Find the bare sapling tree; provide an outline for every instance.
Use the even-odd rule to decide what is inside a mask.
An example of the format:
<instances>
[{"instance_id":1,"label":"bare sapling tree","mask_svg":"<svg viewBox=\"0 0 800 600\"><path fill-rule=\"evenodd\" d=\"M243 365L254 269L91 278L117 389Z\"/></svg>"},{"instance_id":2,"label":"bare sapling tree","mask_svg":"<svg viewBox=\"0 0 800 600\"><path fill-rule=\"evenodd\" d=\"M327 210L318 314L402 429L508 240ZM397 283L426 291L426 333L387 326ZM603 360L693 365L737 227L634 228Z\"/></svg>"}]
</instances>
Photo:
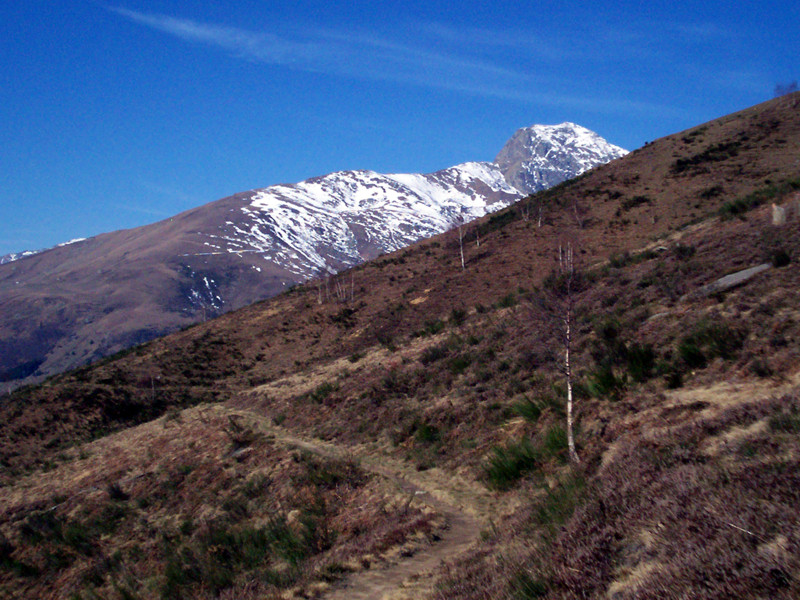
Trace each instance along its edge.
<instances>
[{"instance_id":1,"label":"bare sapling tree","mask_svg":"<svg viewBox=\"0 0 800 600\"><path fill-rule=\"evenodd\" d=\"M465 234L465 226L464 219L463 215L459 215L456 220L456 226L458 234L461 265L462 271L465 270L465 263L463 245L463 241Z\"/></svg>"},{"instance_id":2,"label":"bare sapling tree","mask_svg":"<svg viewBox=\"0 0 800 600\"><path fill-rule=\"evenodd\" d=\"M332 301L342 303L352 302L354 298L354 270L350 269L350 281L348 285L346 274L338 274L331 272L323 271L316 281L317 293L317 303L321 305L325 302Z\"/></svg>"},{"instance_id":3,"label":"bare sapling tree","mask_svg":"<svg viewBox=\"0 0 800 600\"><path fill-rule=\"evenodd\" d=\"M527 196L521 204L521 214L524 222L530 221L531 203L535 201L535 205L537 212L537 227L541 228L542 224L544 203L542 198L537 198L534 196Z\"/></svg>"},{"instance_id":4,"label":"bare sapling tree","mask_svg":"<svg viewBox=\"0 0 800 600\"><path fill-rule=\"evenodd\" d=\"M541 228L542 224L543 212L544 201L540 198L538 201L538 211L537 228Z\"/></svg>"},{"instance_id":5,"label":"bare sapling tree","mask_svg":"<svg viewBox=\"0 0 800 600\"><path fill-rule=\"evenodd\" d=\"M575 446L574 435L573 386L571 354L572 347L574 299L574 279L575 275L574 256L574 250L571 242L559 245L559 271L564 280L563 322L564 372L566 380L567 397L566 401L567 425L567 437L570 462L576 464L580 462Z\"/></svg>"},{"instance_id":6,"label":"bare sapling tree","mask_svg":"<svg viewBox=\"0 0 800 600\"><path fill-rule=\"evenodd\" d=\"M346 282L342 282L340 277L337 277L334 282L335 286L335 296L337 301L341 303L346 302L348 297L347 290Z\"/></svg>"}]
</instances>

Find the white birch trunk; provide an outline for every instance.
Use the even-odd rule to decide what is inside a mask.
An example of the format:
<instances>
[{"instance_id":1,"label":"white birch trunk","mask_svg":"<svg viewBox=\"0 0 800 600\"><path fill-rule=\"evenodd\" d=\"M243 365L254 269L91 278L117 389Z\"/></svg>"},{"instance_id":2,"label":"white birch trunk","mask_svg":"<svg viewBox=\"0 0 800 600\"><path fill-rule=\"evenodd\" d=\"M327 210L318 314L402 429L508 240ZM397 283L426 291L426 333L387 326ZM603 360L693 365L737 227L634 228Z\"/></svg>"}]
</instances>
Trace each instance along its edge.
<instances>
[{"instance_id":1,"label":"white birch trunk","mask_svg":"<svg viewBox=\"0 0 800 600\"><path fill-rule=\"evenodd\" d=\"M460 256L461 260L461 264L462 270L465 270L465 265L463 247L463 228L460 224L458 230L459 236Z\"/></svg>"}]
</instances>

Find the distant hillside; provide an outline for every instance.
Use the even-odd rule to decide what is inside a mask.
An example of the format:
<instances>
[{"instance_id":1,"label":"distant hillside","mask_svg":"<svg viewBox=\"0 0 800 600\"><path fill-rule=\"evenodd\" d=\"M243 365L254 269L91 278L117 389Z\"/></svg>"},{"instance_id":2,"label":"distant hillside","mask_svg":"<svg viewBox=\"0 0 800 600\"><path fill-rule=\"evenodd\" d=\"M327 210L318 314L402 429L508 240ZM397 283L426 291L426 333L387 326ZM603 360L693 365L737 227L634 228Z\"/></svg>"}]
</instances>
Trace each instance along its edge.
<instances>
[{"instance_id":1,"label":"distant hillside","mask_svg":"<svg viewBox=\"0 0 800 600\"><path fill-rule=\"evenodd\" d=\"M338 172L294 184L284 184L234 195L151 225L70 242L48 250L9 255L0 259L0 381L12 387L79 366L136 344L279 293L297 283L358 264L505 207L523 195L508 184L497 164L472 162L428 174L380 174L369 171ZM535 159L538 168L549 168L552 177L524 190L538 190L617 157L617 152L606 152L604 139L572 124L559 130L558 142L566 145L562 152L546 158L523 146L516 149L515 165ZM570 162L564 153L580 153L580 162ZM548 127L540 132L549 141Z\"/></svg>"},{"instance_id":2,"label":"distant hillside","mask_svg":"<svg viewBox=\"0 0 800 600\"><path fill-rule=\"evenodd\" d=\"M288 292L12 394L0 406L6 434L0 441L0 590L12 596L117 595L256 598L266 596L342 598L352 589L390 591L401 598L478 600L488 598L792 598L800 595L800 534L797 529L800 476L800 318L795 296L800 282L800 95L795 93L655 141L624 157L469 224ZM566 283L558 268L558 251L569 243L575 250L572 342L579 465L568 463L564 426L563 323ZM433 573L411 570L438 543L457 548ZM714 283L761 264L762 268L732 288ZM447 535L473 535L471 545ZM275 508L268 522L263 503Z\"/></svg>"}]
</instances>

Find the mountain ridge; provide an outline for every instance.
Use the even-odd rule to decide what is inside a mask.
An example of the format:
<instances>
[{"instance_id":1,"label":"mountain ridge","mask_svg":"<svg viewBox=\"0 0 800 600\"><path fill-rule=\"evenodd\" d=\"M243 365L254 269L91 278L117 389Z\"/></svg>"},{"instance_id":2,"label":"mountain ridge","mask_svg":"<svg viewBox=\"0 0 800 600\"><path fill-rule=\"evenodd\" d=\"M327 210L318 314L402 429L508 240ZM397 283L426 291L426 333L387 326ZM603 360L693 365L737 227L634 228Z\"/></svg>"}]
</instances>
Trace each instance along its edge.
<instances>
[{"instance_id":1,"label":"mountain ridge","mask_svg":"<svg viewBox=\"0 0 800 600\"><path fill-rule=\"evenodd\" d=\"M524 194L510 186L494 163L470 162L427 174L382 174L365 170L335 172L294 184L280 184L239 193L189 210L153 224L66 243L0 265L0 379L17 385L90 362L129 346L271 296L310 278L331 274L495 211L518 200ZM567 164L561 176L571 175Z\"/></svg>"}]
</instances>

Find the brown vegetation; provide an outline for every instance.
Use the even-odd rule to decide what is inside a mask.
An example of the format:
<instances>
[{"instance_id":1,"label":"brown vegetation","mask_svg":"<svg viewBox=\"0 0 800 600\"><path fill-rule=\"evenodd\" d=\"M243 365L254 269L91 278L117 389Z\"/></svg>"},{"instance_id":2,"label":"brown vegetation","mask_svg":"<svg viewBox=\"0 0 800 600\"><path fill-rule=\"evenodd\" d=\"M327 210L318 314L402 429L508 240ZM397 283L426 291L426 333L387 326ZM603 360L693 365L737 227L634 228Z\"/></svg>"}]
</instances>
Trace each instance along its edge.
<instances>
[{"instance_id":1,"label":"brown vegetation","mask_svg":"<svg viewBox=\"0 0 800 600\"><path fill-rule=\"evenodd\" d=\"M6 433L1 442L0 591L47 584L74 590L94 558L121 552L123 566L103 569L90 584L123 598L117 573L147 569L154 582L168 581L167 552L138 534L134 523L155 523L173 536L173 549L187 548L199 564L214 563L200 529L179 533L189 492L203 488L203 528L225 512L225 501L256 474L270 471L286 488L271 486L257 509L246 500L246 516L227 527L260 531L269 513L287 522L291 510L313 511L319 498L326 507L323 521L339 535L307 552L293 582L308 586L330 560L344 565L356 546L376 553L396 512L381 513L376 481L352 465L299 456L263 437L248 438L247 417L357 450L360 461L389 461L408 470L492 490L493 501L463 501L463 507L486 521L486 532L472 553L446 565L432 598L699 597L796 597L800 578L797 540L798 414L800 247L797 216L774 228L767 202L784 203L799 185L800 118L794 94L659 141L536 198L545 205L541 227L512 208L466 227L480 229L481 245L464 245L465 269L461 269L458 232L450 232L355 269L353 300L320 303L313 284L151 343L102 363L17 392L0 405ZM572 358L577 411L576 438L581 468L568 465L559 333L541 314L542 300L558 287L557 248L566 233L580 238L580 273L576 272ZM63 534L75 518L86 528L108 507L133 505L139 497L154 497L147 507L128 508L116 529L70 546ZM234 553L229 589L262 591L275 583L266 573L286 557L251 564ZM723 276L764 262L774 265L738 287L705 296L693 292ZM78 467L111 440L121 440L117 452L133 453L126 463L96 463L84 485ZM174 512L155 496L165 480L188 495ZM26 523L26 515L49 509L58 493L57 522ZM184 592L213 594L224 589L186 577ZM433 531L430 518L421 515L400 537ZM215 425L202 424L199 403L216 403ZM361 518L377 538L361 537L345 524ZM142 563L124 553L134 542L146 550ZM333 488L313 472L344 473ZM241 430L225 416L232 410L245 416ZM172 436L185 441L184 449L162 446ZM58 551L70 558L69 565L46 560ZM198 465L181 476L181 460ZM193 563L181 562L178 570L192 572ZM350 514L363 503L366 516Z\"/></svg>"}]
</instances>

